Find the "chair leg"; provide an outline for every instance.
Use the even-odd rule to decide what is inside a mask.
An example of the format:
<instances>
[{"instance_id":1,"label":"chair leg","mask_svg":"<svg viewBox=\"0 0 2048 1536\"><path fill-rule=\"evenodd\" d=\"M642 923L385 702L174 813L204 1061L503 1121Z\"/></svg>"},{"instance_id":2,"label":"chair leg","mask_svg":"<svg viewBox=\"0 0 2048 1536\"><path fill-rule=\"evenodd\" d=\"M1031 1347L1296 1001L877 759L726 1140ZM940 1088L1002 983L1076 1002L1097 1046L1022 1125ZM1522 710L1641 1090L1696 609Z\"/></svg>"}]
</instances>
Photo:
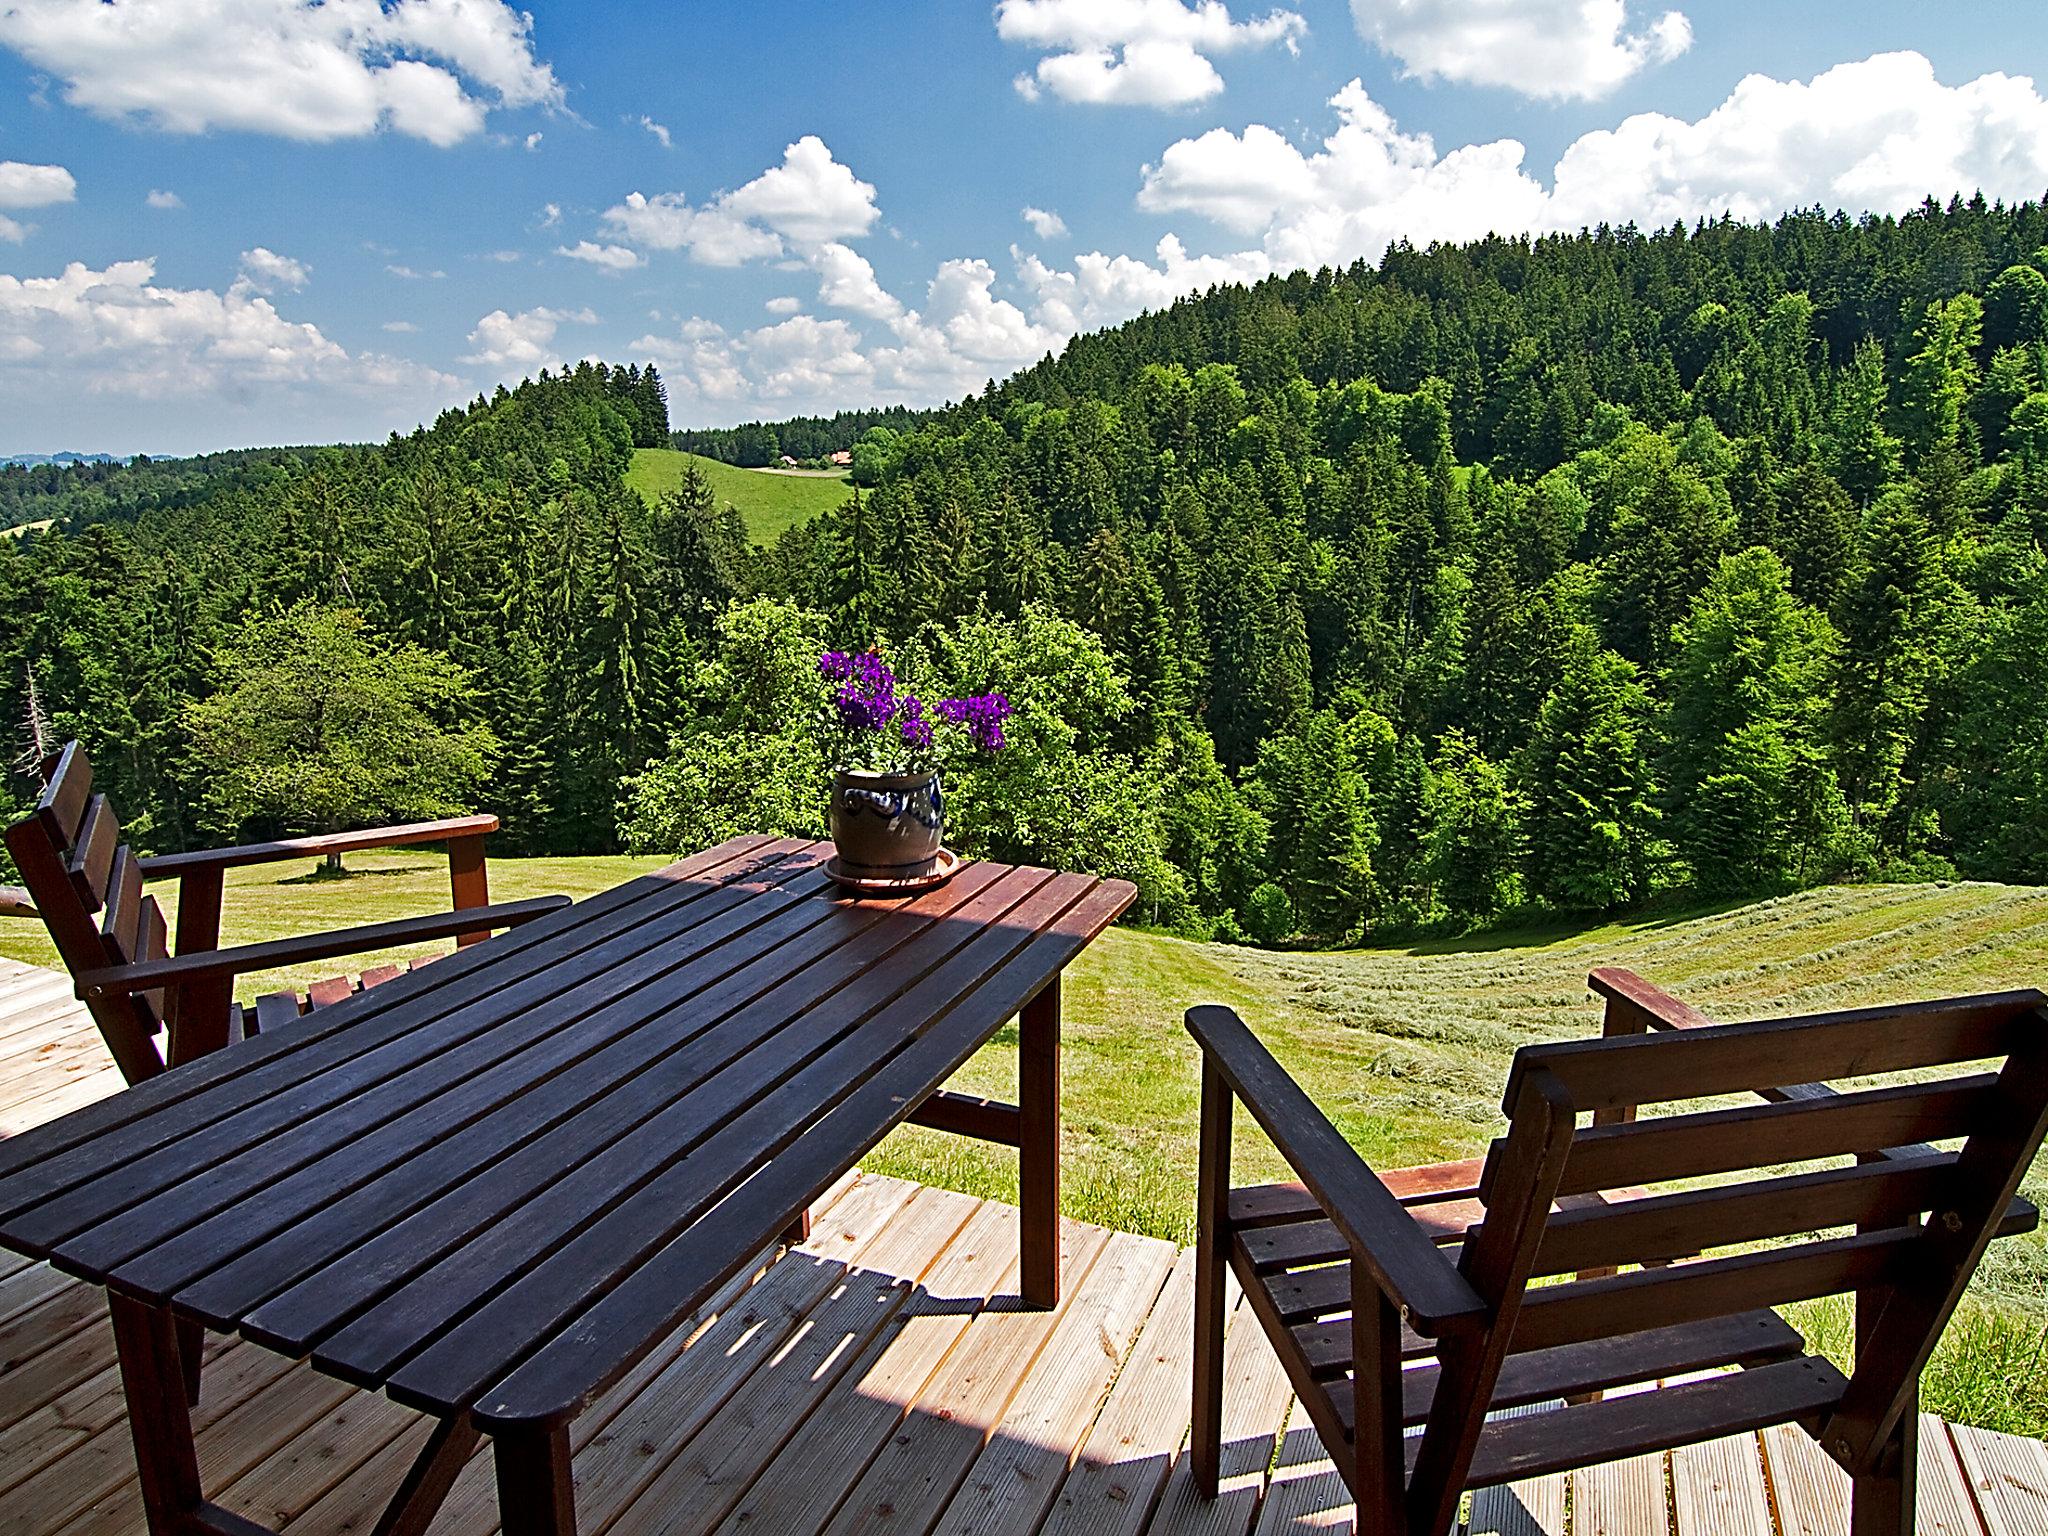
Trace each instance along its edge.
<instances>
[{"instance_id":1,"label":"chair leg","mask_svg":"<svg viewBox=\"0 0 2048 1536\"><path fill-rule=\"evenodd\" d=\"M198 1405L201 1396L203 1357L205 1334L202 1324L179 1319L175 1324L175 1333L188 1404L191 1408Z\"/></svg>"},{"instance_id":2,"label":"chair leg","mask_svg":"<svg viewBox=\"0 0 2048 1536\"><path fill-rule=\"evenodd\" d=\"M1917 1459L1919 1428L1918 1391L1914 1391L1876 1467L1870 1473L1852 1477L1850 1536L1915 1536L1917 1517Z\"/></svg>"},{"instance_id":3,"label":"chair leg","mask_svg":"<svg viewBox=\"0 0 2048 1536\"><path fill-rule=\"evenodd\" d=\"M1227 1261L1222 1247L1229 1237L1224 1213L1228 1197L1232 1104L1231 1092L1216 1069L1205 1060L1201 1093L1194 1332L1193 1394L1190 1442L1191 1466L1198 1491L1212 1499L1219 1493Z\"/></svg>"}]
</instances>

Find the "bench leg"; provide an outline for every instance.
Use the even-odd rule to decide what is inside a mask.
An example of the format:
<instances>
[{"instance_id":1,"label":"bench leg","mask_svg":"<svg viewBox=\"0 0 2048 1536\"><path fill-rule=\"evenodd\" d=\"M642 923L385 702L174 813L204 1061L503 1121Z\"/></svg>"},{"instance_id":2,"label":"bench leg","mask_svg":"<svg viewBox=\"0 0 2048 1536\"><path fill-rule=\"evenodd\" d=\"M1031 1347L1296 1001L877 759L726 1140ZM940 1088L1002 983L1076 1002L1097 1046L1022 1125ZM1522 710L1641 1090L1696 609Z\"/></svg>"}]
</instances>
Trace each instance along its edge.
<instances>
[{"instance_id":1,"label":"bench leg","mask_svg":"<svg viewBox=\"0 0 2048 1536\"><path fill-rule=\"evenodd\" d=\"M447 844L449 862L452 908L459 911L483 906L489 903L487 863L483 835L476 834L452 839ZM488 929L459 935L456 940L457 947L463 947L481 942L490 936Z\"/></svg>"},{"instance_id":2,"label":"bench leg","mask_svg":"<svg viewBox=\"0 0 2048 1536\"><path fill-rule=\"evenodd\" d=\"M1223 1360L1227 1299L1225 1243L1230 1239L1226 1225L1233 1102L1230 1089L1212 1063L1205 1058L1201 1088L1198 1170L1194 1345L1190 1455L1197 1491L1213 1499L1219 1491Z\"/></svg>"},{"instance_id":3,"label":"bench leg","mask_svg":"<svg viewBox=\"0 0 2048 1536\"><path fill-rule=\"evenodd\" d=\"M808 1239L812 1230L812 1214L807 1206L790 1224L781 1235L781 1240L786 1246L795 1247Z\"/></svg>"},{"instance_id":4,"label":"bench leg","mask_svg":"<svg viewBox=\"0 0 2048 1536\"><path fill-rule=\"evenodd\" d=\"M203 1355L205 1331L201 1324L182 1320L175 1324L176 1338L188 1406L197 1407L201 1396Z\"/></svg>"},{"instance_id":5,"label":"bench leg","mask_svg":"<svg viewBox=\"0 0 2048 1536\"><path fill-rule=\"evenodd\" d=\"M1019 1017L1021 1292L1025 1304L1046 1309L1056 1305L1059 1298L1059 1167L1061 982L1057 975L1024 1008Z\"/></svg>"},{"instance_id":6,"label":"bench leg","mask_svg":"<svg viewBox=\"0 0 2048 1536\"><path fill-rule=\"evenodd\" d=\"M494 1436L494 1455L503 1536L576 1536L576 1519L568 1426L551 1429L501 1432Z\"/></svg>"},{"instance_id":7,"label":"bench leg","mask_svg":"<svg viewBox=\"0 0 2048 1536\"><path fill-rule=\"evenodd\" d=\"M1914 1536L1917 1522L1917 1459L1919 1436L1919 1395L1917 1381L1908 1395L1897 1424L1872 1471L1851 1478L1850 1536ZM1883 1292L1858 1292L1855 1308L1858 1356L1861 1363L1883 1301Z\"/></svg>"}]
</instances>

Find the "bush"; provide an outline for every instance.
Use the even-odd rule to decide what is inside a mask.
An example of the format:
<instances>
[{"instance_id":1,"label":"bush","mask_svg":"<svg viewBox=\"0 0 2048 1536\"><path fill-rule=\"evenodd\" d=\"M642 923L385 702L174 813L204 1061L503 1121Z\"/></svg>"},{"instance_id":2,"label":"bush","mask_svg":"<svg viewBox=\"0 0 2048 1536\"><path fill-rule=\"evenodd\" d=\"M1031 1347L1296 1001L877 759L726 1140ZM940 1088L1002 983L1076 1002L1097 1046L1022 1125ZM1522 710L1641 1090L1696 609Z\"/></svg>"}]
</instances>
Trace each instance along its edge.
<instances>
[{"instance_id":1,"label":"bush","mask_svg":"<svg viewBox=\"0 0 2048 1536\"><path fill-rule=\"evenodd\" d=\"M1284 890L1272 882L1266 882L1257 887L1247 901L1246 926L1252 937L1261 945L1274 948L1295 933L1295 917L1291 903Z\"/></svg>"}]
</instances>

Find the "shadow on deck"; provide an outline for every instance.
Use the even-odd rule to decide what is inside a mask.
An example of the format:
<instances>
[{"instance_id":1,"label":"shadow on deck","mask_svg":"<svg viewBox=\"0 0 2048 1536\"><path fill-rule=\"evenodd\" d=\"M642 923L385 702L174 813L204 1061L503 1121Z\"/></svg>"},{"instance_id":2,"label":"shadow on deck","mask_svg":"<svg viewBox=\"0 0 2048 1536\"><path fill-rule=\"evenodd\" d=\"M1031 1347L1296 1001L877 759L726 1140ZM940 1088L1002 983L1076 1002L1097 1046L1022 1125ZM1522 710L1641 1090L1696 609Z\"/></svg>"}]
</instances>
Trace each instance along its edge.
<instances>
[{"instance_id":1,"label":"shadow on deck","mask_svg":"<svg viewBox=\"0 0 2048 1536\"><path fill-rule=\"evenodd\" d=\"M1016 1536L1228 1536L1351 1529L1345 1494L1250 1314L1235 1313L1226 1354L1226 1492L1214 1504L1196 1497L1180 1452L1188 1424L1193 1255L1153 1239L1070 1222L1064 1229L1065 1301L1052 1313L1017 1308L1014 1208L866 1174L845 1182L820 1209L810 1241L739 1281L577 1422L575 1467L581 1529L587 1533L1012 1533ZM143 1529L110 1333L98 1292L41 1266L0 1257L0 1536L109 1536ZM368 1531L428 1432L427 1420L245 1343L213 1337L198 1422L204 1479L221 1505L291 1533ZM1847 1531L1846 1479L1795 1429L1730 1439L1476 1495L1470 1536L1829 1536ZM120 1087L90 1024L52 974L0 963L0 1133L42 1120ZM2018 1536L2048 1530L2048 1449L2033 1441L1951 1426L1923 1419L1920 1530L1928 1536ZM431 1529L440 1536L484 1536L496 1528L496 1501L487 1448L472 1461Z\"/></svg>"}]
</instances>

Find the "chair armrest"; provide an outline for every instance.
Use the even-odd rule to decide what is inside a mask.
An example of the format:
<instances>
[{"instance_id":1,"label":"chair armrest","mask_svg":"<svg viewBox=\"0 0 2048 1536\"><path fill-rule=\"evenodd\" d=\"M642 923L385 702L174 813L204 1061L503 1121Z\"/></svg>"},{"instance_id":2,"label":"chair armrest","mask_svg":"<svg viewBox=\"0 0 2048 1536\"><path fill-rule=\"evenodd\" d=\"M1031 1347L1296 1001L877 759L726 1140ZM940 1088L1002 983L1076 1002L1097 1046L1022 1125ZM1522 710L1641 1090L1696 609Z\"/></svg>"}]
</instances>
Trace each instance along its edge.
<instances>
[{"instance_id":1,"label":"chair armrest","mask_svg":"<svg viewBox=\"0 0 2048 1536\"><path fill-rule=\"evenodd\" d=\"M1244 1103L1351 1247L1354 1257L1407 1316L1417 1333L1434 1334L1447 1325L1486 1314L1483 1300L1301 1088L1262 1045L1231 1008L1205 1004L1187 1010L1186 1026L1236 1097Z\"/></svg>"},{"instance_id":2,"label":"chair armrest","mask_svg":"<svg viewBox=\"0 0 2048 1536\"><path fill-rule=\"evenodd\" d=\"M486 834L497 829L500 820L494 815L478 814L403 825L285 839L277 841L148 857L139 860L145 879L163 878L312 856L412 845Z\"/></svg>"},{"instance_id":3,"label":"chair armrest","mask_svg":"<svg viewBox=\"0 0 2048 1536\"><path fill-rule=\"evenodd\" d=\"M1657 1030L1678 1030L1712 1025L1716 1022L1703 1012L1624 968L1602 967L1591 971L1588 980L1589 988L1625 1013L1639 1017L1647 1028ZM1610 1034L1616 1010L1611 1008L1609 1014Z\"/></svg>"},{"instance_id":4,"label":"chair armrest","mask_svg":"<svg viewBox=\"0 0 2048 1536\"><path fill-rule=\"evenodd\" d=\"M553 895L497 905L484 906L241 946L87 971L76 977L76 993L81 999L134 993L196 981L223 978L483 930L514 927L569 905L569 896Z\"/></svg>"}]
</instances>

